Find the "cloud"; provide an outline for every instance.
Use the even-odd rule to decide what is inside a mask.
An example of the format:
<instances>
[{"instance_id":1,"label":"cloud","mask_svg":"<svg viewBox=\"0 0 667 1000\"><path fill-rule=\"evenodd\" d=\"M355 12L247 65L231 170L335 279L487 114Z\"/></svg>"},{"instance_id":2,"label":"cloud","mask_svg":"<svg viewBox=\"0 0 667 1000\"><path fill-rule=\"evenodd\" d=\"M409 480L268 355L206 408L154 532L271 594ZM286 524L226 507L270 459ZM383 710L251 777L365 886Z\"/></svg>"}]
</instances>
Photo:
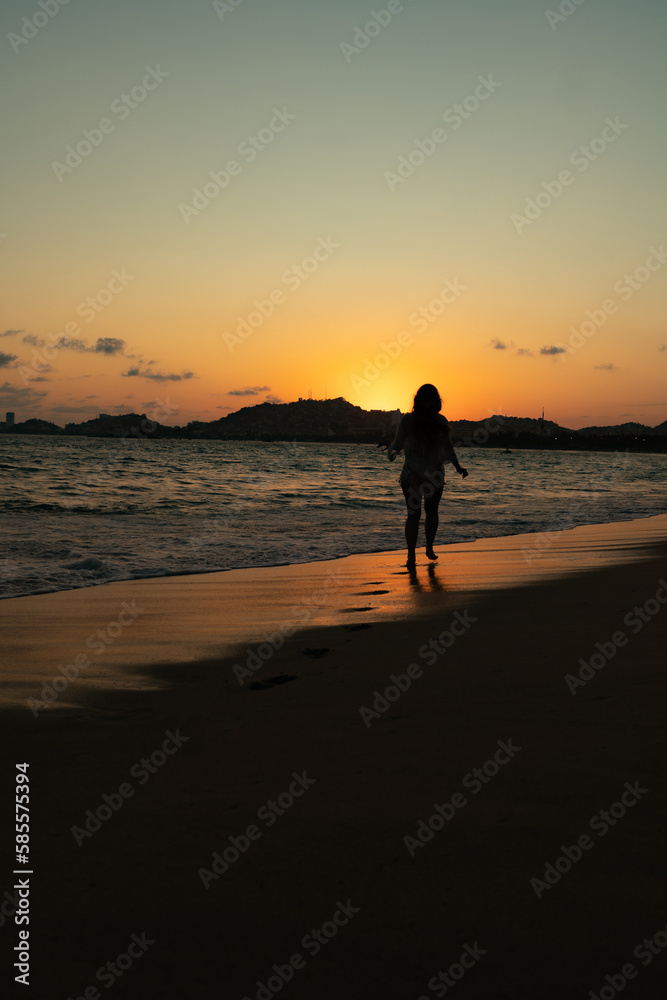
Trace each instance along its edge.
<instances>
[{"instance_id":1,"label":"cloud","mask_svg":"<svg viewBox=\"0 0 667 1000\"><path fill-rule=\"evenodd\" d=\"M61 338L55 345L59 350L67 349L79 352L84 352L88 350L86 343L82 340L78 338Z\"/></svg>"},{"instance_id":2,"label":"cloud","mask_svg":"<svg viewBox=\"0 0 667 1000\"><path fill-rule=\"evenodd\" d=\"M35 347L50 347L59 350L70 350L78 352L101 354L112 356L119 355L131 358L135 356L126 353L125 349L126 343L124 339L112 337L106 337L98 338L94 345L90 346L80 338L62 337L55 341L49 341L31 334L22 337L23 342Z\"/></svg>"},{"instance_id":3,"label":"cloud","mask_svg":"<svg viewBox=\"0 0 667 1000\"><path fill-rule=\"evenodd\" d=\"M659 352L662 352L667 351L667 344L663 344L658 348Z\"/></svg>"},{"instance_id":4,"label":"cloud","mask_svg":"<svg viewBox=\"0 0 667 1000\"><path fill-rule=\"evenodd\" d=\"M268 395L265 401L269 403L276 404L280 404L283 402L282 399L274 395Z\"/></svg>"},{"instance_id":5,"label":"cloud","mask_svg":"<svg viewBox=\"0 0 667 1000\"><path fill-rule=\"evenodd\" d=\"M125 341L122 339L110 337L106 337L102 338L98 338L93 349L94 353L103 353L109 355L124 354Z\"/></svg>"},{"instance_id":6,"label":"cloud","mask_svg":"<svg viewBox=\"0 0 667 1000\"><path fill-rule=\"evenodd\" d=\"M0 338L3 337L15 336L23 332L21 329L8 329L1 333L0 334Z\"/></svg>"},{"instance_id":7,"label":"cloud","mask_svg":"<svg viewBox=\"0 0 667 1000\"><path fill-rule=\"evenodd\" d=\"M18 387L11 384L6 382L0 386L0 407L6 407L11 409L15 407L39 407L43 398L48 394L44 391L40 391L32 389L28 387Z\"/></svg>"},{"instance_id":8,"label":"cloud","mask_svg":"<svg viewBox=\"0 0 667 1000\"><path fill-rule=\"evenodd\" d=\"M142 371L138 365L136 367L128 369L128 371L121 373L123 377L139 377L158 382L175 381L188 380L196 377L192 371L185 371L179 374L174 373L166 374L151 371L149 367Z\"/></svg>"},{"instance_id":9,"label":"cloud","mask_svg":"<svg viewBox=\"0 0 667 1000\"><path fill-rule=\"evenodd\" d=\"M51 379L44 376L38 376L27 380L32 383L35 382L49 382L52 380Z\"/></svg>"},{"instance_id":10,"label":"cloud","mask_svg":"<svg viewBox=\"0 0 667 1000\"><path fill-rule=\"evenodd\" d=\"M566 352L566 348L557 346L550 346L548 347L544 347L540 349L540 355L558 355Z\"/></svg>"},{"instance_id":11,"label":"cloud","mask_svg":"<svg viewBox=\"0 0 667 1000\"><path fill-rule=\"evenodd\" d=\"M255 396L262 392L266 392L270 391L271 386L255 386L253 387L246 387L243 389L227 391L226 395L239 396Z\"/></svg>"},{"instance_id":12,"label":"cloud","mask_svg":"<svg viewBox=\"0 0 667 1000\"><path fill-rule=\"evenodd\" d=\"M533 356L533 352L531 350L524 348L517 348L513 341L505 342L494 337L490 343L494 350L504 351L507 350L514 349L514 353L518 356Z\"/></svg>"},{"instance_id":13,"label":"cloud","mask_svg":"<svg viewBox=\"0 0 667 1000\"><path fill-rule=\"evenodd\" d=\"M18 360L18 356L14 354L10 354L0 351L0 367L9 367L13 366L13 363Z\"/></svg>"},{"instance_id":14,"label":"cloud","mask_svg":"<svg viewBox=\"0 0 667 1000\"><path fill-rule=\"evenodd\" d=\"M215 407L215 409L229 411L233 409L233 407L229 406L221 405L219 405Z\"/></svg>"},{"instance_id":15,"label":"cloud","mask_svg":"<svg viewBox=\"0 0 667 1000\"><path fill-rule=\"evenodd\" d=\"M21 373L26 381L32 382L33 381L37 381L39 377L36 373L52 372L54 370L50 364L46 363L37 363L31 366L25 365L20 366ZM27 373L32 373L33 377L29 377Z\"/></svg>"},{"instance_id":16,"label":"cloud","mask_svg":"<svg viewBox=\"0 0 667 1000\"><path fill-rule=\"evenodd\" d=\"M618 369L611 363L607 363L594 366L596 370L617 371Z\"/></svg>"},{"instance_id":17,"label":"cloud","mask_svg":"<svg viewBox=\"0 0 667 1000\"><path fill-rule=\"evenodd\" d=\"M79 352L102 354L112 356L119 355L129 357L133 356L125 354L125 340L120 338L108 337L98 338L94 345L89 346L83 341L77 338L62 338L57 345L59 349L67 349Z\"/></svg>"}]
</instances>

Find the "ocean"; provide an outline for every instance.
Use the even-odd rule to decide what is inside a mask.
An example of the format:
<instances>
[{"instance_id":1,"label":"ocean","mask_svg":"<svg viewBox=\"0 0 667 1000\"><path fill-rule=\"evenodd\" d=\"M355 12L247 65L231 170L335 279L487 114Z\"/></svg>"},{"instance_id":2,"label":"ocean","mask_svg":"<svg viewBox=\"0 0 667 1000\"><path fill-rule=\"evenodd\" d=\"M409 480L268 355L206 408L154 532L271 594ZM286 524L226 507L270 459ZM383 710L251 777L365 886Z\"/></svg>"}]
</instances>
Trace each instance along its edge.
<instances>
[{"instance_id":1,"label":"ocean","mask_svg":"<svg viewBox=\"0 0 667 1000\"><path fill-rule=\"evenodd\" d=\"M374 445L78 438L5 434L0 436L1 518L0 596L7 597L71 589L121 580L331 559L351 554L402 548L405 505L398 481L402 458L392 463ZM628 520L665 512L667 455L517 450L510 454L490 449L458 448L459 460L470 472L465 481L446 465L447 482L440 508L440 526L435 547L487 537L560 530L582 524Z\"/></svg>"}]
</instances>

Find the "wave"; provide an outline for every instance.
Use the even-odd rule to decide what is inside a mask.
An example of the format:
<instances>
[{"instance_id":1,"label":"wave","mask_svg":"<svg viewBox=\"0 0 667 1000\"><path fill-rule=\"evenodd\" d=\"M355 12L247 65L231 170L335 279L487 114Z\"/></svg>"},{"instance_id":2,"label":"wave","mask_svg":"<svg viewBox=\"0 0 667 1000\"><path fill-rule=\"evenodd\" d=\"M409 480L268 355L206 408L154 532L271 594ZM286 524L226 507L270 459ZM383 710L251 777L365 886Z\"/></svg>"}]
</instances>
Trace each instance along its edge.
<instances>
[{"instance_id":1,"label":"wave","mask_svg":"<svg viewBox=\"0 0 667 1000\"><path fill-rule=\"evenodd\" d=\"M403 549L404 500L397 483L398 470L379 455L377 465L368 460L367 446L300 445L303 460L293 461L280 444L164 442L148 454L125 454L120 443L73 438L64 449L54 442L27 437L1 453L0 478L11 484L0 502L3 556L0 560L0 583L5 597L98 585L104 582L318 561L371 551ZM580 524L633 519L664 512L667 456L639 455L610 480L608 456L561 453L557 465L537 453L515 452L510 464L502 454L476 449L467 459L470 475L464 483L450 472L441 508L440 545L482 538L560 530ZM39 461L44 463L43 475L34 475ZM86 485L86 473L95 481ZM35 470L20 476L21 469Z\"/></svg>"}]
</instances>

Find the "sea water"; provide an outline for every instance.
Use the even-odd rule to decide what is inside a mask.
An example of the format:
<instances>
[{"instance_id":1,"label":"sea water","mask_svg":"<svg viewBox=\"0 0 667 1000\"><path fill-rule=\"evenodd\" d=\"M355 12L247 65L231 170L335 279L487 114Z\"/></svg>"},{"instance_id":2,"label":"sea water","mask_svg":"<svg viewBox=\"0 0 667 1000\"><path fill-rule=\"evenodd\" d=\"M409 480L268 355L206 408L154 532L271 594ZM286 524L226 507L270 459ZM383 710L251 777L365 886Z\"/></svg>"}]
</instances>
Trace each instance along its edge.
<instances>
[{"instance_id":1,"label":"sea water","mask_svg":"<svg viewBox=\"0 0 667 1000\"><path fill-rule=\"evenodd\" d=\"M1 518L0 593L5 597L75 588L116 580L323 560L350 554L403 548L405 504L398 482L402 459L389 463L384 452L373 445L83 438L7 434L0 436ZM459 460L470 472L464 481L448 465L436 547L484 537L559 530L581 524L628 520L665 512L667 455L583 452L459 448Z\"/></svg>"}]
</instances>

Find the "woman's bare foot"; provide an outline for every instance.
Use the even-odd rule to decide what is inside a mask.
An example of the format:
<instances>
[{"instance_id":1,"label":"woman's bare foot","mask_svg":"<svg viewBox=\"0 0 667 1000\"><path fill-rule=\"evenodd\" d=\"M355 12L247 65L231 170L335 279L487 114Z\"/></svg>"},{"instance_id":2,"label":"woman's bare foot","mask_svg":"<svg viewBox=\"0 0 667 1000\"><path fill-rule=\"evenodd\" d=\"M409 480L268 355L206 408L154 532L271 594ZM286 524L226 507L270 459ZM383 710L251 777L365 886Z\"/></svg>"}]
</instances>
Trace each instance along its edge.
<instances>
[{"instance_id":1,"label":"woman's bare foot","mask_svg":"<svg viewBox=\"0 0 667 1000\"><path fill-rule=\"evenodd\" d=\"M415 568L416 564L416 558L414 549L408 549L408 556L406 564L406 567L410 569Z\"/></svg>"},{"instance_id":2,"label":"woman's bare foot","mask_svg":"<svg viewBox=\"0 0 667 1000\"><path fill-rule=\"evenodd\" d=\"M438 556L434 551L432 547L427 547L426 550L426 555L429 559L436 560L438 559Z\"/></svg>"}]
</instances>

